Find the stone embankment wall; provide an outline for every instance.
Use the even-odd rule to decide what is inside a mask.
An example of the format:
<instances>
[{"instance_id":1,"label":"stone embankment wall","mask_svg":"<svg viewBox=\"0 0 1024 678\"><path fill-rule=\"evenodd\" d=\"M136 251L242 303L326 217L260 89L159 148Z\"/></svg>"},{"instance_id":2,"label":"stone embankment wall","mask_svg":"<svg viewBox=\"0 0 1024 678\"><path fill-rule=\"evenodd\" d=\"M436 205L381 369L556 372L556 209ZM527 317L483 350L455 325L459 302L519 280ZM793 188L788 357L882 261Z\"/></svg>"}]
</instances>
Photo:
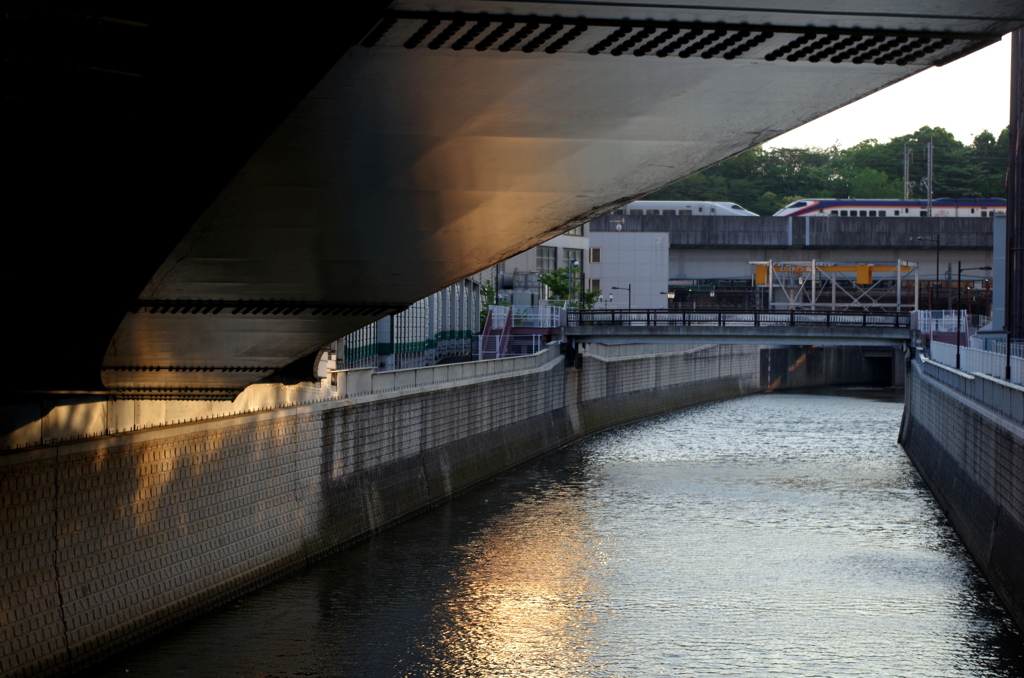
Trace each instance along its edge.
<instances>
[{"instance_id":1,"label":"stone embankment wall","mask_svg":"<svg viewBox=\"0 0 1024 678\"><path fill-rule=\"evenodd\" d=\"M900 436L904 448L968 549L1019 625L1024 629L1024 425L1024 393L1010 385L989 384L1004 391L994 404L1009 404L1010 411L1004 414L965 395L927 374L921 361L914 361L906 383L906 402ZM947 373L951 382L984 379L936 366ZM1014 410L1017 422L1010 418Z\"/></svg>"},{"instance_id":2,"label":"stone embankment wall","mask_svg":"<svg viewBox=\"0 0 1024 678\"><path fill-rule=\"evenodd\" d=\"M218 605L343 546L426 509L518 463L602 428L691 405L770 388L778 374L804 387L822 375L803 368L843 349L771 352L748 346L663 346L591 347L582 355L582 369L566 369L554 349L521 371L321 401L9 451L0 457L0 561L4 573L0 595L0 675L33 676L62 673L86 665L173 624ZM425 374L400 376L411 384L426 383Z\"/></svg>"}]
</instances>

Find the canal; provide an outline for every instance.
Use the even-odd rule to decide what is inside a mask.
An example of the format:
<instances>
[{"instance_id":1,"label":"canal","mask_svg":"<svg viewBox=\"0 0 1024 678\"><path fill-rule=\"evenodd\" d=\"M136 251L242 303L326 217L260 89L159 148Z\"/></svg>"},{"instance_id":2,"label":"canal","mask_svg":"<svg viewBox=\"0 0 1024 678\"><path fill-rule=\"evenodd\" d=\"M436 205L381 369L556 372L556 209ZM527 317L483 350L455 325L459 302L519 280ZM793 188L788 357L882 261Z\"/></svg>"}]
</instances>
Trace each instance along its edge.
<instances>
[{"instance_id":1,"label":"canal","mask_svg":"<svg viewBox=\"0 0 1024 678\"><path fill-rule=\"evenodd\" d=\"M828 394L766 393L698 407L602 432L526 464L429 513L417 517L107 662L91 672L98 676L603 676L791 676L1010 677L1024 675L1024 642L895 441L903 406L886 391L849 389Z\"/></svg>"}]
</instances>

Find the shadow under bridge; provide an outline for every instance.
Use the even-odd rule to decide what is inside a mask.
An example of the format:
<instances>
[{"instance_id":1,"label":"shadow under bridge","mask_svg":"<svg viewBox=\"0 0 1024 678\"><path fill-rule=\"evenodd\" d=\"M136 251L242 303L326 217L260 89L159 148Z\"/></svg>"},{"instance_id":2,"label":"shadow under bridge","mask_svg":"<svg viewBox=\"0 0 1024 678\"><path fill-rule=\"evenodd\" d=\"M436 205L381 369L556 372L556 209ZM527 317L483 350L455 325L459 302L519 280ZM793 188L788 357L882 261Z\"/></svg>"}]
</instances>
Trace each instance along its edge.
<instances>
[{"instance_id":1,"label":"shadow under bridge","mask_svg":"<svg viewBox=\"0 0 1024 678\"><path fill-rule=\"evenodd\" d=\"M4 390L22 393L106 393L139 398L232 398L249 384L290 375L312 378L318 350L335 339L580 224L924 69L958 59L1024 24L1024 9L1007 0L859 1L797 0L689 5L580 2L510 3L446 0L425 4L372 0L353 13L347 5L301 4L282 14L204 5L200 13L150 4L20 5L5 46L13 77L6 78L9 138L5 226L19 237L2 268L8 338Z\"/></svg>"}]
</instances>

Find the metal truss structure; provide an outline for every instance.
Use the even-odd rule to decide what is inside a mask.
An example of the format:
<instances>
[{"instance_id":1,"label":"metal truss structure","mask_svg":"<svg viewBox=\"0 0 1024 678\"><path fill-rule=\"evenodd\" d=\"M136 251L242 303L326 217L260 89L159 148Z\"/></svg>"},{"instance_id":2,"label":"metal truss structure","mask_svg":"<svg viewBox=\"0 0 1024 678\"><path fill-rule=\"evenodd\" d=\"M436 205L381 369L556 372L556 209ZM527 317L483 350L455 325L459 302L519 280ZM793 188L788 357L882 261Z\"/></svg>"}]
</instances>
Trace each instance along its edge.
<instances>
[{"instance_id":1,"label":"metal truss structure","mask_svg":"<svg viewBox=\"0 0 1024 678\"><path fill-rule=\"evenodd\" d=\"M903 260L883 263L843 263L818 261L786 262L770 261L749 262L755 266L755 284L759 288L767 291L768 308L792 310L890 310L901 311L918 309L920 292L918 263Z\"/></svg>"}]
</instances>

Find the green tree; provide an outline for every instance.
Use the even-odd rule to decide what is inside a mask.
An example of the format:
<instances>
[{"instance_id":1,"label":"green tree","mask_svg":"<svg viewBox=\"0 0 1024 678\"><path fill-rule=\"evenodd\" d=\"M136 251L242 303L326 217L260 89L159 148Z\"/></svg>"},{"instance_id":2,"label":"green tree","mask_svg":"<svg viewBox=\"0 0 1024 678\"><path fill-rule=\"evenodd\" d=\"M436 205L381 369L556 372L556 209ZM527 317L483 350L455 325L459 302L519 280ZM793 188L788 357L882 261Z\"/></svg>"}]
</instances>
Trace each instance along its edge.
<instances>
[{"instance_id":1,"label":"green tree","mask_svg":"<svg viewBox=\"0 0 1024 678\"><path fill-rule=\"evenodd\" d=\"M870 138L844 150L835 145L827 148L804 148L750 149L702 171L666 186L647 197L654 200L687 200L736 202L757 213L767 215L798 198L902 198L904 146L910 151L909 181L916 183L911 192L911 198L922 198L927 194L923 179L927 174L927 142L933 141L934 193L935 198L1005 197L1005 181L1009 149L1008 127L998 135L983 130L970 145L961 144L944 128L926 126L912 133L881 142ZM790 200L781 196L796 196Z\"/></svg>"},{"instance_id":2,"label":"green tree","mask_svg":"<svg viewBox=\"0 0 1024 678\"><path fill-rule=\"evenodd\" d=\"M480 326L483 327L486 322L486 319L490 306L495 305L510 306L509 302L505 301L498 302L497 297L497 292L491 280L487 280L481 287L481 293L484 298L484 306L480 312Z\"/></svg>"},{"instance_id":3,"label":"green tree","mask_svg":"<svg viewBox=\"0 0 1024 678\"><path fill-rule=\"evenodd\" d=\"M600 290L583 290L580 275L580 267L573 267L573 282L570 296L568 268L556 269L550 272L538 275L538 281L547 286L550 300L562 300L567 302L566 306L587 309L593 308L601 294Z\"/></svg>"},{"instance_id":4,"label":"green tree","mask_svg":"<svg viewBox=\"0 0 1024 678\"><path fill-rule=\"evenodd\" d=\"M886 173L871 168L867 168L860 171L851 181L850 198L857 198L898 199L902 197L902 183L898 180L891 180Z\"/></svg>"}]
</instances>

